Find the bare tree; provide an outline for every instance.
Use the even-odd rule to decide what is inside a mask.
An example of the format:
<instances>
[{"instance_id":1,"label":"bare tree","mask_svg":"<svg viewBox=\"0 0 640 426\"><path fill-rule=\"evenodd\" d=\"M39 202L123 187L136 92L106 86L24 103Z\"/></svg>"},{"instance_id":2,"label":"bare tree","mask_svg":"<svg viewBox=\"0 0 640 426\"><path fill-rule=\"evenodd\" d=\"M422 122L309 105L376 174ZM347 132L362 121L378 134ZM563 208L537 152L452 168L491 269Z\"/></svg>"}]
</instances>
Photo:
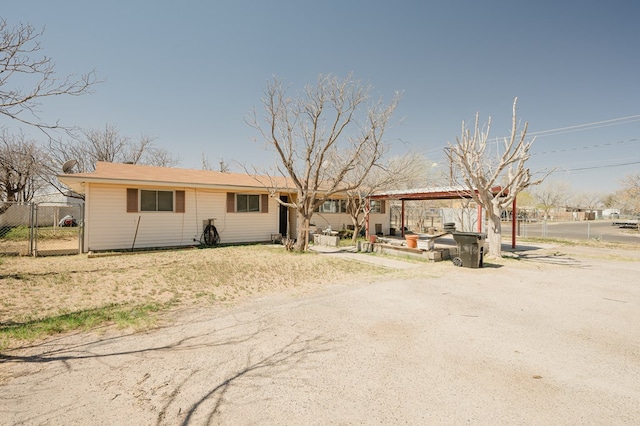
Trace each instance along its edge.
<instances>
[{"instance_id":1,"label":"bare tree","mask_svg":"<svg viewBox=\"0 0 640 426\"><path fill-rule=\"evenodd\" d=\"M399 100L398 93L388 105L384 105L382 99L369 104L370 87L353 80L350 76L343 80L331 75L325 76L320 75L315 86L308 85L294 97L290 97L281 81L275 78L268 85L262 102L265 110L264 120L259 120L255 109L246 122L260 132L267 148L276 152L276 164L273 169L263 174L269 177L268 187L271 194L280 204L297 210L297 235L294 251L305 251L308 246L308 233L314 210L335 193L353 190L361 186L373 167L379 164L387 146L382 137ZM296 190L296 194L287 203L274 196L280 190L282 177L286 179ZM359 177L347 183L346 176L355 169L360 169Z\"/></svg>"},{"instance_id":2,"label":"bare tree","mask_svg":"<svg viewBox=\"0 0 640 426\"><path fill-rule=\"evenodd\" d=\"M67 160L72 159L77 160L78 172L90 172L95 170L95 166L97 161L152 165L169 167L178 164L178 159L166 150L154 147L155 138L144 135L133 141L130 137L121 135L118 129L113 125L107 124L104 129L90 129L82 131L82 137L66 141L50 140L48 148L51 153L54 167L58 167Z\"/></svg>"},{"instance_id":3,"label":"bare tree","mask_svg":"<svg viewBox=\"0 0 640 426\"><path fill-rule=\"evenodd\" d=\"M38 113L38 108L42 99L63 95L77 96L88 93L97 82L95 71L78 76L71 75L60 78L56 77L55 66L50 57L44 56L39 56L41 48L39 40L44 31L37 31L32 25L22 24L12 28L8 26L6 20L0 18L0 115L16 120L20 123L38 128L44 131L59 128L58 123L46 123L40 120Z\"/></svg>"},{"instance_id":4,"label":"bare tree","mask_svg":"<svg viewBox=\"0 0 640 426\"><path fill-rule=\"evenodd\" d=\"M367 170L361 167L356 167L345 176L345 184L352 187L351 183L361 181L360 185L344 192L347 196L346 205L346 211L350 218L352 226L354 227L353 239L354 243L373 206L367 203L368 197L377 192L397 188L402 188L409 184L414 183L417 177L425 177L425 160L422 156L413 153L391 158L387 161ZM366 173L366 179L361 179L362 173Z\"/></svg>"},{"instance_id":5,"label":"bare tree","mask_svg":"<svg viewBox=\"0 0 640 426\"><path fill-rule=\"evenodd\" d=\"M67 189L58 182L56 177L61 171L61 166L68 160L76 160L76 172L93 172L98 161L152 165L156 166L171 167L178 164L178 159L166 150L154 146L154 138L144 135L135 140L120 134L119 130L113 125L107 124L104 129L90 129L82 131L82 137L65 141L50 139L48 145L48 158L43 176L47 181L61 192L66 193Z\"/></svg>"},{"instance_id":6,"label":"bare tree","mask_svg":"<svg viewBox=\"0 0 640 426\"><path fill-rule=\"evenodd\" d=\"M204 170L212 171L213 169L210 163L208 158L203 151L201 154L201 169Z\"/></svg>"},{"instance_id":7,"label":"bare tree","mask_svg":"<svg viewBox=\"0 0 640 426\"><path fill-rule=\"evenodd\" d=\"M220 158L219 165L219 172L224 173L228 173L230 172L230 168L228 164L225 162L223 158Z\"/></svg>"},{"instance_id":8,"label":"bare tree","mask_svg":"<svg viewBox=\"0 0 640 426\"><path fill-rule=\"evenodd\" d=\"M178 156L177 156L163 148L158 148L154 146L148 146L140 158L135 164L143 164L160 167L174 167L178 165L180 161ZM143 136L138 140L139 144L145 136Z\"/></svg>"},{"instance_id":9,"label":"bare tree","mask_svg":"<svg viewBox=\"0 0 640 426\"><path fill-rule=\"evenodd\" d=\"M547 172L541 179L533 180L530 171L526 166L533 140L526 142L527 122L518 136L518 122L516 116L517 97L513 103L511 136L503 139L501 150L494 159L488 152L488 140L491 121L490 117L485 131L479 128L479 114L476 115L473 135L463 121L461 137L456 139L456 144L450 144L445 151L455 169L460 172L462 181L475 201L485 209L489 223L488 229L489 251L487 255L501 257L501 212L512 203L519 192L533 185L541 183L548 174ZM503 188L496 193L498 187Z\"/></svg>"},{"instance_id":10,"label":"bare tree","mask_svg":"<svg viewBox=\"0 0 640 426\"><path fill-rule=\"evenodd\" d=\"M44 154L38 145L33 141L26 140L23 134L14 135L5 130L0 133L0 202L30 202L36 193L44 184L40 177Z\"/></svg>"},{"instance_id":11,"label":"bare tree","mask_svg":"<svg viewBox=\"0 0 640 426\"><path fill-rule=\"evenodd\" d=\"M609 193L604 196L602 201L604 206L607 208L614 208L617 206L618 200L618 194L616 193Z\"/></svg>"},{"instance_id":12,"label":"bare tree","mask_svg":"<svg viewBox=\"0 0 640 426\"><path fill-rule=\"evenodd\" d=\"M604 197L603 194L596 192L584 192L580 194L579 193L578 198L580 207L590 212L592 212L599 207L603 205L603 201Z\"/></svg>"},{"instance_id":13,"label":"bare tree","mask_svg":"<svg viewBox=\"0 0 640 426\"><path fill-rule=\"evenodd\" d=\"M636 173L628 175L624 178L622 182L625 190L629 191L632 195L636 197L640 196L640 173Z\"/></svg>"},{"instance_id":14,"label":"bare tree","mask_svg":"<svg viewBox=\"0 0 640 426\"><path fill-rule=\"evenodd\" d=\"M622 181L622 190L618 191L616 195L616 200L626 214L640 214L640 173L634 173L626 176Z\"/></svg>"},{"instance_id":15,"label":"bare tree","mask_svg":"<svg viewBox=\"0 0 640 426\"><path fill-rule=\"evenodd\" d=\"M210 163L208 158L204 152L202 152L201 155L201 166L202 170L207 170L212 171L214 170ZM218 171L222 173L226 173L230 172L228 164L223 160L225 159L220 158Z\"/></svg>"},{"instance_id":16,"label":"bare tree","mask_svg":"<svg viewBox=\"0 0 640 426\"><path fill-rule=\"evenodd\" d=\"M141 143L138 147L129 147L130 141L129 137L121 136L116 126L107 124L104 129L90 129L82 131L84 138L80 140L77 147L77 152L81 156L75 159L79 161L81 171L91 171L95 170L95 165L97 161L112 162L130 162L135 163L144 147L146 142Z\"/></svg>"},{"instance_id":17,"label":"bare tree","mask_svg":"<svg viewBox=\"0 0 640 426\"><path fill-rule=\"evenodd\" d=\"M537 188L532 193L537 202L539 207L544 211L544 219L547 220L550 218L550 213L552 209L567 205L570 193L570 187L566 182L555 181L551 182L546 182Z\"/></svg>"}]
</instances>

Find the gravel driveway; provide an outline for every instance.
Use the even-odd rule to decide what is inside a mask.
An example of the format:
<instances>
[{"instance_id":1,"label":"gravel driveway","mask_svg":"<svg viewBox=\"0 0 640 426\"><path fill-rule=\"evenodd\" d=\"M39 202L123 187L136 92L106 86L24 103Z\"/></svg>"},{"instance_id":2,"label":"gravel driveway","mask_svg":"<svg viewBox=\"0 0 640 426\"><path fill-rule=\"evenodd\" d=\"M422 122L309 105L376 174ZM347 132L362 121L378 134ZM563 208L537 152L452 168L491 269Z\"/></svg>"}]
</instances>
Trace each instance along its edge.
<instances>
[{"instance_id":1,"label":"gravel driveway","mask_svg":"<svg viewBox=\"0 0 640 426\"><path fill-rule=\"evenodd\" d=\"M640 261L637 253L549 247L527 251L520 260L501 260L482 269L457 268L446 262L400 270L384 281L334 285L318 290L281 293L228 308L174 313L165 327L142 334L122 335L111 329L62 337L20 352L5 354L2 368L10 368L14 377L0 385L0 424L98 425L211 424L640 424Z\"/></svg>"}]
</instances>

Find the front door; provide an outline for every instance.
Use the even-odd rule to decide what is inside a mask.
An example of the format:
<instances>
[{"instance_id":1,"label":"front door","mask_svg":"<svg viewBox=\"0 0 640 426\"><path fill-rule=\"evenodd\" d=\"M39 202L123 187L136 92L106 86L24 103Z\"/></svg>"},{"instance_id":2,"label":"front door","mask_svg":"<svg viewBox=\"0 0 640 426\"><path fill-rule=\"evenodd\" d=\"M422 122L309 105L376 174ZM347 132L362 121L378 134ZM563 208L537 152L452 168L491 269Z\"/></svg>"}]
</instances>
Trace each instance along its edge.
<instances>
[{"instance_id":1,"label":"front door","mask_svg":"<svg viewBox=\"0 0 640 426\"><path fill-rule=\"evenodd\" d=\"M284 237L288 237L288 207L279 204L279 233ZM288 196L282 195L280 197L280 201L287 203L288 201Z\"/></svg>"}]
</instances>

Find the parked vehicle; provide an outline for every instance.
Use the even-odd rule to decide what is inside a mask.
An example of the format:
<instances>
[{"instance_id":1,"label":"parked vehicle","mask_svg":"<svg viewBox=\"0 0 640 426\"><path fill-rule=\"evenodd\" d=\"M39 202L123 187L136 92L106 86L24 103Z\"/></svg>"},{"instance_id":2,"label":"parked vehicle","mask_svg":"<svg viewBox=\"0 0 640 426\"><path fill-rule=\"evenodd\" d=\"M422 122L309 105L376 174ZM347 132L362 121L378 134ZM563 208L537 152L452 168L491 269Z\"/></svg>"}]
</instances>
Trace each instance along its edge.
<instances>
[{"instance_id":1,"label":"parked vehicle","mask_svg":"<svg viewBox=\"0 0 640 426\"><path fill-rule=\"evenodd\" d=\"M621 228L630 228L638 230L640 230L640 217L636 216L629 219L619 219L612 222L612 226L617 226Z\"/></svg>"},{"instance_id":2,"label":"parked vehicle","mask_svg":"<svg viewBox=\"0 0 640 426\"><path fill-rule=\"evenodd\" d=\"M76 219L72 216L70 215L66 215L59 221L58 226L63 227L74 227L78 226Z\"/></svg>"}]
</instances>

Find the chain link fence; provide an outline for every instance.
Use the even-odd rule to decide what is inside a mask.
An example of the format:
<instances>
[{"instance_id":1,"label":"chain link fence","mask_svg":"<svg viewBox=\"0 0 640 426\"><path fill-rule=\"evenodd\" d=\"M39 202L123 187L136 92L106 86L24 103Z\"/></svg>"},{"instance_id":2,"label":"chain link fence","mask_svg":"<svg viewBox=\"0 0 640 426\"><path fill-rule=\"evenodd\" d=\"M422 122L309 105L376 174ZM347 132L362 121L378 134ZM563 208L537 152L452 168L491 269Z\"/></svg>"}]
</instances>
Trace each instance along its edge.
<instances>
[{"instance_id":1,"label":"chain link fence","mask_svg":"<svg viewBox=\"0 0 640 426\"><path fill-rule=\"evenodd\" d=\"M0 207L0 255L31 255L36 256L76 254L82 252L83 208L82 204L52 203L13 203L1 202Z\"/></svg>"}]
</instances>

